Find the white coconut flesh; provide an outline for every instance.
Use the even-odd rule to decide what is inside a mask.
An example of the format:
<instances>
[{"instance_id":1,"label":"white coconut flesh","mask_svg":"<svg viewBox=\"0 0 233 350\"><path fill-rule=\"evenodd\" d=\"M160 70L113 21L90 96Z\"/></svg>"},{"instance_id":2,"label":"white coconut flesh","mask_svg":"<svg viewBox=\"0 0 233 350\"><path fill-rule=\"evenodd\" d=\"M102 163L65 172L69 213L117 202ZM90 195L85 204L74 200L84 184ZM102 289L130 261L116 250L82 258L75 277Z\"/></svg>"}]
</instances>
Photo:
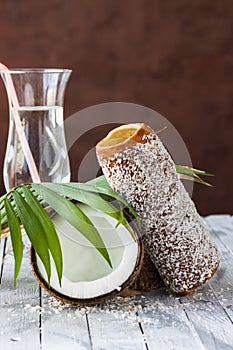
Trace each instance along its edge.
<instances>
[{"instance_id":1,"label":"white coconut flesh","mask_svg":"<svg viewBox=\"0 0 233 350\"><path fill-rule=\"evenodd\" d=\"M59 238L62 250L63 258L63 274L61 287L59 284L54 263L51 258L51 277L50 286L56 291L68 297L82 299L95 298L111 292L115 290L119 291L123 283L130 277L134 270L136 265L139 252L138 242L124 226L120 225L116 228L117 221L109 216L88 206L80 203L79 206L91 220L98 230L107 248L113 267L112 269L107 262L92 244L78 231L70 224L57 214L53 219ZM37 255L37 267L44 280L47 280L45 269L39 257Z\"/></svg>"}]
</instances>

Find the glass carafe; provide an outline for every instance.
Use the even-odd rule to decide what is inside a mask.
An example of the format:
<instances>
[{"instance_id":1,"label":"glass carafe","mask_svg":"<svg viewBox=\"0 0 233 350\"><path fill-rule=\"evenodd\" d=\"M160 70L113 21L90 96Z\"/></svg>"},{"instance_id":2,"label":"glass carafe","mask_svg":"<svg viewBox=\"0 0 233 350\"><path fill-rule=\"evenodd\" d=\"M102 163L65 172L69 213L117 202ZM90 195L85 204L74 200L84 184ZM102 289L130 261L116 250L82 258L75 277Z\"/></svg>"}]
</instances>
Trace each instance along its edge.
<instances>
[{"instance_id":1,"label":"glass carafe","mask_svg":"<svg viewBox=\"0 0 233 350\"><path fill-rule=\"evenodd\" d=\"M35 163L41 182L70 182L70 169L65 137L63 121L63 113L64 95L67 83L72 70L64 69L13 69L5 71L1 71L1 75L4 82L8 95L10 119L7 147L5 156L3 172L5 186L7 191L12 188L20 184L25 183L32 182L32 180L29 169L17 131L15 127L14 116L17 112ZM17 106L12 104L12 93L8 87L9 74L17 97Z\"/></svg>"}]
</instances>

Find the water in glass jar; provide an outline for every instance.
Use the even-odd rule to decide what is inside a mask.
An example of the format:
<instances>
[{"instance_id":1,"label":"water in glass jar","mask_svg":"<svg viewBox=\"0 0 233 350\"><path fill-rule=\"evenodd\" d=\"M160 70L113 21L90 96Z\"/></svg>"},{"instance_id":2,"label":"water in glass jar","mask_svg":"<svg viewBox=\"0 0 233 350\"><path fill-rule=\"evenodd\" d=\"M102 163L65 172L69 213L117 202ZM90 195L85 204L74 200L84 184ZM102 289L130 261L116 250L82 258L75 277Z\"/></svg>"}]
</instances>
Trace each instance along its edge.
<instances>
[{"instance_id":1,"label":"water in glass jar","mask_svg":"<svg viewBox=\"0 0 233 350\"><path fill-rule=\"evenodd\" d=\"M69 182L70 178L70 170L63 125L63 107L51 106L36 106L28 107L23 107L15 108L19 114L23 128L42 182ZM11 115L10 130L11 137L8 140L7 148L4 166L4 180L6 187L11 188L22 183L32 182L27 163L15 128L13 115Z\"/></svg>"}]
</instances>

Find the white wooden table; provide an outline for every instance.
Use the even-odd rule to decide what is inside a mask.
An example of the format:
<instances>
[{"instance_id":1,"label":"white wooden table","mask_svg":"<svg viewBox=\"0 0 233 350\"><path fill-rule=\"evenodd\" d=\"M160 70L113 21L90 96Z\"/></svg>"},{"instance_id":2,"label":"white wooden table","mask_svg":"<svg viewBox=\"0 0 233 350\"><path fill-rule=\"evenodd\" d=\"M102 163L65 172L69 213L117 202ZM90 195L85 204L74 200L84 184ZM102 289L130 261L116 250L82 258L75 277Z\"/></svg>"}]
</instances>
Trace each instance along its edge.
<instances>
[{"instance_id":1,"label":"white wooden table","mask_svg":"<svg viewBox=\"0 0 233 350\"><path fill-rule=\"evenodd\" d=\"M0 306L0 350L17 349L23 350L32 349L49 350L96 349L100 350L108 349L113 350L130 349L173 350L177 349L194 350L204 349L217 350L233 349L233 217L228 215L210 216L205 219L221 253L221 263L217 273L208 283L200 288L191 295L184 297L174 297L165 289L134 298L118 298L101 306L84 308L65 306L56 301L39 288L30 270L29 258L25 256L17 287L13 289L13 258L12 253L8 254L2 266L1 275ZM3 243L0 250L4 250Z\"/></svg>"}]
</instances>

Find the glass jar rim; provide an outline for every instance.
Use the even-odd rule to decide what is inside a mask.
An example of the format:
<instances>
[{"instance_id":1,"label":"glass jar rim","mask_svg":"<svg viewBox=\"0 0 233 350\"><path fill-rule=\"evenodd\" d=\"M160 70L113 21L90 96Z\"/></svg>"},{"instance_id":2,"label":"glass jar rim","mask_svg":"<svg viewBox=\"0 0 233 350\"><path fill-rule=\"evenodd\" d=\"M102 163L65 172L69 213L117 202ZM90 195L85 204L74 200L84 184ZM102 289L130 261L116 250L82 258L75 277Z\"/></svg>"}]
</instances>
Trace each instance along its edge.
<instances>
[{"instance_id":1,"label":"glass jar rim","mask_svg":"<svg viewBox=\"0 0 233 350\"><path fill-rule=\"evenodd\" d=\"M51 74L56 73L56 74L63 73L71 73L72 71L71 69L55 68L11 68L13 69L1 70L0 69L0 73L17 74L19 74L34 73L32 74L41 73Z\"/></svg>"}]
</instances>

